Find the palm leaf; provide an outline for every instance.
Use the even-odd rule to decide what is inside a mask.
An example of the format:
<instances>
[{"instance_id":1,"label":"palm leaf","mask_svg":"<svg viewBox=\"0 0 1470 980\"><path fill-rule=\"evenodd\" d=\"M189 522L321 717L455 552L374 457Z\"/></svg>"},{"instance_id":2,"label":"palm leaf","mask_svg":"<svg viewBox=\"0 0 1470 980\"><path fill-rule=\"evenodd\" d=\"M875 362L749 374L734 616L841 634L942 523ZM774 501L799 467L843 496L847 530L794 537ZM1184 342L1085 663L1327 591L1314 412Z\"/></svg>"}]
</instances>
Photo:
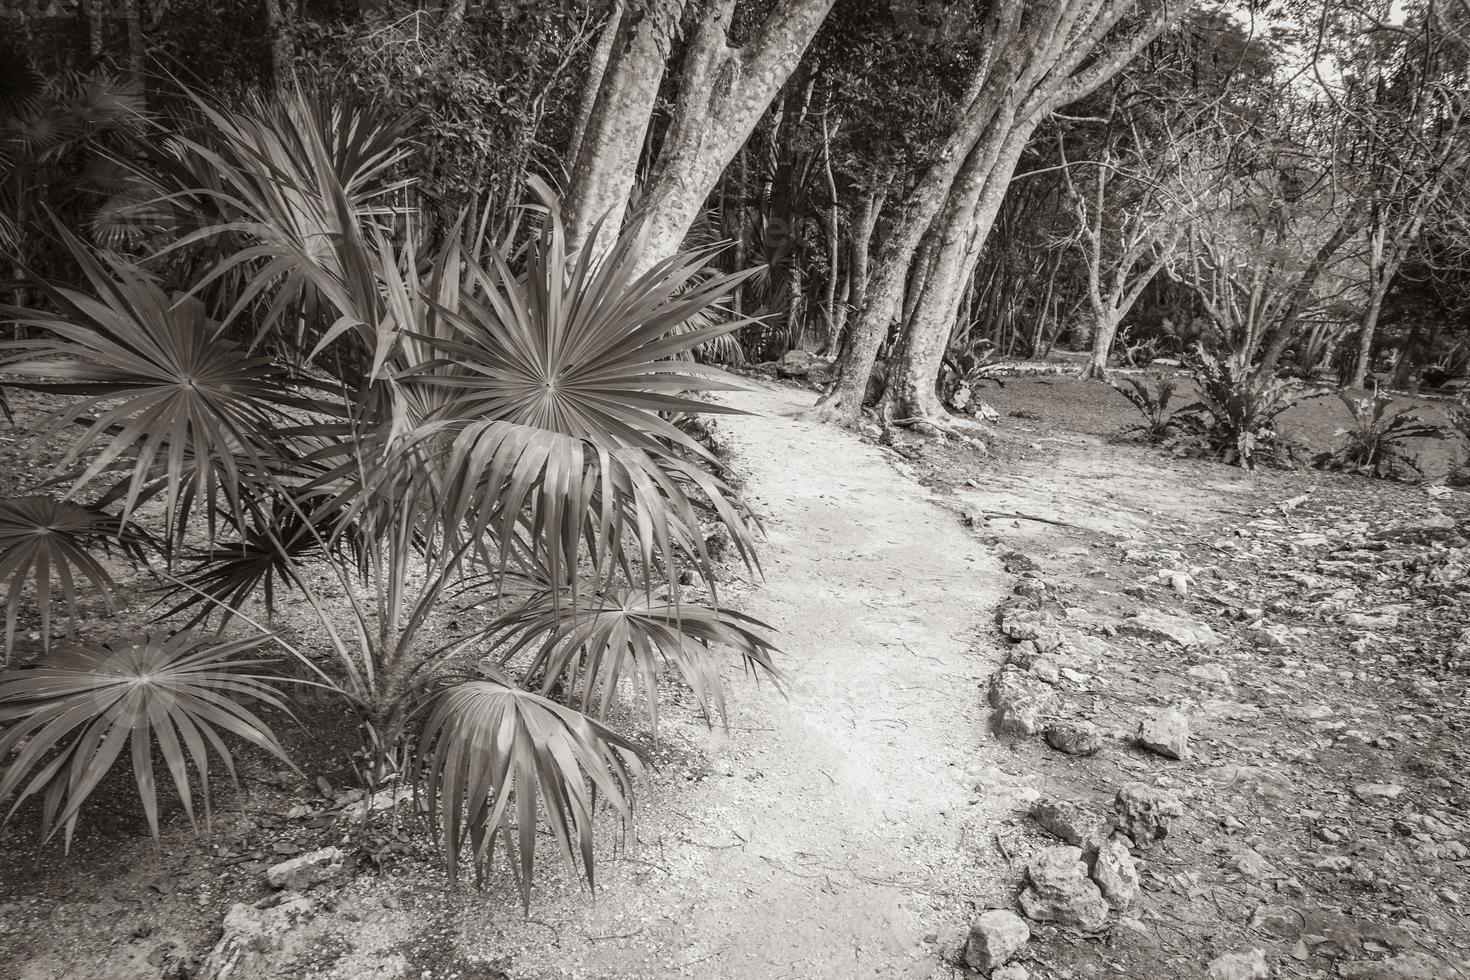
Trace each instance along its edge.
<instances>
[{"instance_id":1,"label":"palm leaf","mask_svg":"<svg viewBox=\"0 0 1470 980\"><path fill-rule=\"evenodd\" d=\"M93 294L50 284L41 285L58 312L4 307L0 313L48 332L44 338L13 344L25 353L5 364L9 371L46 380L23 386L56 394L84 396L54 415L48 435L55 435L85 417L89 419L68 447L62 467L95 452L74 483L74 491L119 468L124 471L121 519L127 522L149 486L163 474L168 522L182 528L179 508L206 501L217 488L237 522L243 521L248 505L247 481L269 471L275 429L297 411L326 411L328 405L295 394L285 373L220 336L196 301L173 302L151 278L113 259L104 263L68 235L73 254L88 278Z\"/></svg>"},{"instance_id":2,"label":"palm leaf","mask_svg":"<svg viewBox=\"0 0 1470 980\"><path fill-rule=\"evenodd\" d=\"M20 603L28 584L40 621L43 647L49 649L55 592L58 585L75 629L79 602L78 583L84 581L111 606L116 583L94 553L116 545L128 558L141 561L147 537L135 528L125 527L118 518L94 509L42 495L0 499L0 582L9 582L6 606L5 650L7 664L14 640Z\"/></svg>"},{"instance_id":3,"label":"palm leaf","mask_svg":"<svg viewBox=\"0 0 1470 980\"><path fill-rule=\"evenodd\" d=\"M733 610L656 598L641 590L621 590L609 596L585 595L570 598L545 590L504 618L508 629L496 643L498 661L504 666L526 649L534 650L526 676L542 678L543 694L562 683L570 694L580 689L580 709L605 719L620 678L629 673L641 691L652 729L657 731L657 705L662 669L670 666L690 690L708 721L716 713L724 720L725 708L719 658L713 654L712 645L732 648L748 670L758 670L775 679L780 679L772 657L776 649L758 631L770 631L767 625Z\"/></svg>"},{"instance_id":4,"label":"palm leaf","mask_svg":"<svg viewBox=\"0 0 1470 980\"><path fill-rule=\"evenodd\" d=\"M632 816L634 779L641 771L638 748L606 727L576 711L516 687L494 671L486 679L465 682L444 691L430 703L418 747L429 817L441 841L446 868L452 880L457 880L463 859L469 857L479 882L492 861L495 844L502 841L525 904L529 908L539 814L543 813L562 856L595 887L593 836L594 807L599 794L613 807L626 827Z\"/></svg>"},{"instance_id":5,"label":"palm leaf","mask_svg":"<svg viewBox=\"0 0 1470 980\"><path fill-rule=\"evenodd\" d=\"M130 743L132 772L153 838L160 838L153 751L158 748L186 814L196 822L189 765L198 779L207 822L210 812L208 747L212 747L232 779L236 778L233 755L222 737L229 734L267 751L295 769L271 729L238 701L248 698L284 711L286 707L265 677L250 671L265 661L231 659L261 646L269 638L257 637L217 644L183 635L168 638L151 634L128 646L77 647L52 654L37 667L0 678L0 722L8 726L0 736L0 759L10 760L0 781L0 800L16 797L4 821L8 822L28 799L43 794L42 830L47 840L62 832L68 849L82 806Z\"/></svg>"}]
</instances>

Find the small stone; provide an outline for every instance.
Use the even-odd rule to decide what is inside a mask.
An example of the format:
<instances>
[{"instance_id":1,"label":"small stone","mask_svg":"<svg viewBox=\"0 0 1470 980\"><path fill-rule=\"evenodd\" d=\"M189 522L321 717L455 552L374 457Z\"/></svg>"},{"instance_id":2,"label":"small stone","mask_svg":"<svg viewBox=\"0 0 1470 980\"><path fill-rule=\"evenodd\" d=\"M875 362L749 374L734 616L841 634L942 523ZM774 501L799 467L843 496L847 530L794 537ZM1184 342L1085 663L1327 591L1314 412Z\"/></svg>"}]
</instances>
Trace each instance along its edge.
<instances>
[{"instance_id":1,"label":"small stone","mask_svg":"<svg viewBox=\"0 0 1470 980\"><path fill-rule=\"evenodd\" d=\"M1264 950L1256 947L1248 951L1235 951L1223 954L1210 962L1208 966L1208 974L1211 980L1267 980L1270 970L1265 958Z\"/></svg>"},{"instance_id":2,"label":"small stone","mask_svg":"<svg viewBox=\"0 0 1470 980\"><path fill-rule=\"evenodd\" d=\"M1418 951L1410 951L1382 961L1345 963L1339 967L1339 975L1346 980L1441 980L1462 975L1466 964L1455 965Z\"/></svg>"},{"instance_id":3,"label":"small stone","mask_svg":"<svg viewBox=\"0 0 1470 980\"><path fill-rule=\"evenodd\" d=\"M1030 810L1030 816L1041 828L1065 843L1080 848L1086 853L1095 853L1107 838L1108 828L1102 816L1075 802L1051 798L1044 798L1037 801Z\"/></svg>"},{"instance_id":4,"label":"small stone","mask_svg":"<svg viewBox=\"0 0 1470 980\"><path fill-rule=\"evenodd\" d=\"M1140 723L1138 734L1139 743L1154 752L1169 758L1181 760L1189 758L1189 720L1179 709L1169 708Z\"/></svg>"},{"instance_id":5,"label":"small stone","mask_svg":"<svg viewBox=\"0 0 1470 980\"><path fill-rule=\"evenodd\" d=\"M1231 680L1229 673L1222 666L1215 664L1194 665L1187 669L1188 676L1207 683L1224 685L1228 685Z\"/></svg>"},{"instance_id":6,"label":"small stone","mask_svg":"<svg viewBox=\"0 0 1470 980\"><path fill-rule=\"evenodd\" d=\"M1091 877L1107 901L1115 910L1124 911L1131 907L1137 899L1140 891L1140 877L1133 860L1127 849L1121 842L1114 840L1108 842L1101 847L1093 864Z\"/></svg>"},{"instance_id":7,"label":"small stone","mask_svg":"<svg viewBox=\"0 0 1470 980\"><path fill-rule=\"evenodd\" d=\"M1153 642L1173 641L1183 647L1197 647L1210 648L1224 643L1224 638L1207 625L1182 616L1173 616L1145 608L1133 616L1120 621L1117 626L1118 633L1125 636L1131 636Z\"/></svg>"},{"instance_id":8,"label":"small stone","mask_svg":"<svg viewBox=\"0 0 1470 980\"><path fill-rule=\"evenodd\" d=\"M1025 967L1018 964L1011 964L992 971L989 980L1030 980L1030 973Z\"/></svg>"},{"instance_id":9,"label":"small stone","mask_svg":"<svg viewBox=\"0 0 1470 980\"><path fill-rule=\"evenodd\" d=\"M296 891L305 890L313 885L337 879L345 874L345 853L338 847L330 847L301 855L270 867L265 874L271 887Z\"/></svg>"},{"instance_id":10,"label":"small stone","mask_svg":"<svg viewBox=\"0 0 1470 980\"><path fill-rule=\"evenodd\" d=\"M1053 708L1055 697L1052 687L1012 666L1006 666L990 677L989 702L994 711L993 720L996 730L1002 734L1033 735L1041 730L1045 715Z\"/></svg>"},{"instance_id":11,"label":"small stone","mask_svg":"<svg viewBox=\"0 0 1470 980\"><path fill-rule=\"evenodd\" d=\"M1039 657L1031 662L1029 669L1031 675L1048 684L1056 684L1060 678L1057 665L1048 659Z\"/></svg>"},{"instance_id":12,"label":"small stone","mask_svg":"<svg viewBox=\"0 0 1470 980\"><path fill-rule=\"evenodd\" d=\"M1314 869L1335 873L1343 873L1351 870L1353 863L1352 859L1345 855L1329 855L1318 860L1314 865Z\"/></svg>"},{"instance_id":13,"label":"small stone","mask_svg":"<svg viewBox=\"0 0 1470 980\"><path fill-rule=\"evenodd\" d=\"M1089 756L1097 753L1102 747L1102 737L1096 726L1088 721L1054 721L1045 727L1044 736L1047 744L1057 751L1072 755Z\"/></svg>"},{"instance_id":14,"label":"small stone","mask_svg":"<svg viewBox=\"0 0 1470 980\"><path fill-rule=\"evenodd\" d=\"M1073 846L1061 845L1044 849L1027 867L1027 886L1020 895L1020 904L1026 915L1035 921L1052 922L1089 931L1099 931L1106 923L1109 907L1096 884L1088 876L1081 849Z\"/></svg>"},{"instance_id":15,"label":"small stone","mask_svg":"<svg viewBox=\"0 0 1470 980\"><path fill-rule=\"evenodd\" d=\"M1352 786L1352 794L1360 800L1366 802L1395 799L1404 792L1405 788L1401 785L1388 783L1365 783Z\"/></svg>"},{"instance_id":16,"label":"small stone","mask_svg":"<svg viewBox=\"0 0 1470 980\"><path fill-rule=\"evenodd\" d=\"M1019 916L1010 910L994 909L984 912L971 926L964 954L965 963L973 969L984 972L991 971L1005 964L1023 947L1030 937L1029 925Z\"/></svg>"},{"instance_id":17,"label":"small stone","mask_svg":"<svg viewBox=\"0 0 1470 980\"><path fill-rule=\"evenodd\" d=\"M1035 560L1020 552L1012 550L1002 553L1000 557L1005 571L1011 574L1017 574L1040 571L1040 566Z\"/></svg>"},{"instance_id":18,"label":"small stone","mask_svg":"<svg viewBox=\"0 0 1470 980\"><path fill-rule=\"evenodd\" d=\"M1057 648L1061 642L1061 634L1056 618L1048 612L1035 610L1012 608L1004 614L1001 621L1001 630L1004 635L1014 641L1032 641L1040 652L1047 652Z\"/></svg>"},{"instance_id":19,"label":"small stone","mask_svg":"<svg viewBox=\"0 0 1470 980\"><path fill-rule=\"evenodd\" d=\"M1251 848L1246 847L1232 855L1231 862L1235 868L1243 877L1254 880L1278 877L1276 869L1263 855Z\"/></svg>"},{"instance_id":20,"label":"small stone","mask_svg":"<svg viewBox=\"0 0 1470 980\"><path fill-rule=\"evenodd\" d=\"M1041 579L1031 578L1021 578L1013 588L1013 593L1019 596L1030 597L1044 595L1047 590L1047 583Z\"/></svg>"},{"instance_id":21,"label":"small stone","mask_svg":"<svg viewBox=\"0 0 1470 980\"><path fill-rule=\"evenodd\" d=\"M1129 835L1137 846L1144 849L1167 837L1173 819L1182 816L1182 806L1177 797L1166 791L1141 782L1130 782L1120 788L1114 803L1117 827Z\"/></svg>"},{"instance_id":22,"label":"small stone","mask_svg":"<svg viewBox=\"0 0 1470 980\"><path fill-rule=\"evenodd\" d=\"M1286 708L1285 713L1288 717L1302 721L1318 721L1331 718L1334 712L1330 706L1320 703L1308 705L1293 705Z\"/></svg>"}]
</instances>

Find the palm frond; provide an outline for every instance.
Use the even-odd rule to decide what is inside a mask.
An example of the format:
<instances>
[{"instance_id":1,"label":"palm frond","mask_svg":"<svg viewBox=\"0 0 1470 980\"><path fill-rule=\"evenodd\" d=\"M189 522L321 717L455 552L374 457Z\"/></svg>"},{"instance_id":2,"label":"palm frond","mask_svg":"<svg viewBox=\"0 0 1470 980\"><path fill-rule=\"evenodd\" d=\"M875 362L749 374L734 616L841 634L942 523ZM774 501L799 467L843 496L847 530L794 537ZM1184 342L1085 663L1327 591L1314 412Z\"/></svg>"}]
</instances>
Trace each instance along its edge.
<instances>
[{"instance_id":1,"label":"palm frond","mask_svg":"<svg viewBox=\"0 0 1470 980\"><path fill-rule=\"evenodd\" d=\"M628 674L640 691L652 730L657 731L657 703L663 668L671 667L694 696L706 720L725 719L721 659L711 647L726 647L734 651L747 669L780 679L772 655L776 648L760 633L771 628L734 610L656 598L641 590L623 589L609 595L584 594L571 597L545 590L504 617L506 630L496 642L497 659L504 666L528 649L533 651L526 676L542 678L543 694L562 684L570 696L580 690L580 709L605 719L620 680Z\"/></svg>"},{"instance_id":2,"label":"palm frond","mask_svg":"<svg viewBox=\"0 0 1470 980\"><path fill-rule=\"evenodd\" d=\"M116 516L41 494L17 498L0 498L0 583L9 583L6 605L5 654L7 664L13 644L21 601L28 587L33 605L39 615L42 646L49 650L56 593L58 587L75 629L79 600L78 584L84 581L112 607L116 583L95 554L116 547L127 558L141 561L148 539L136 528L124 526Z\"/></svg>"},{"instance_id":3,"label":"palm frond","mask_svg":"<svg viewBox=\"0 0 1470 980\"><path fill-rule=\"evenodd\" d=\"M265 661L232 659L265 644L266 636L215 644L181 634L170 638L149 634L128 646L76 647L56 652L35 668L0 677L0 724L8 725L0 736L0 760L9 760L0 783L0 800L16 797L4 821L8 822L25 802L41 793L43 833L48 840L61 831L68 849L83 805L129 744L133 774L152 836L159 838L158 805L154 774L154 748L160 752L182 805L192 824L196 818L189 766L196 775L209 822L209 746L235 779L234 757L222 736L231 735L270 753L295 769L272 730L239 700L250 699L284 711L286 706L264 676L251 672Z\"/></svg>"},{"instance_id":4,"label":"palm frond","mask_svg":"<svg viewBox=\"0 0 1470 980\"><path fill-rule=\"evenodd\" d=\"M168 522L181 527L179 507L205 501L218 489L236 521L244 521L248 479L268 471L274 429L291 418L291 410L325 410L325 404L298 396L286 374L219 335L196 301L173 302L150 277L114 259L100 259L67 234L74 255L89 280L92 293L46 283L39 284L57 312L3 307L0 314L46 331L40 339L14 343L24 353L6 363L6 370L45 381L26 382L23 386L62 395L83 395L53 416L49 434L55 435L85 418L81 432L70 440L62 467L91 455L73 487L78 490L118 468L124 471L121 518L126 524L146 490L164 472Z\"/></svg>"},{"instance_id":5,"label":"palm frond","mask_svg":"<svg viewBox=\"0 0 1470 980\"><path fill-rule=\"evenodd\" d=\"M446 869L454 881L467 857L479 882L493 861L495 844L502 842L525 905L529 909L539 815L543 814L563 858L595 888L593 821L598 794L611 805L626 827L632 817L634 780L641 770L638 748L603 725L570 708L518 688L494 671L486 679L464 682L442 692L429 705L418 748L429 818L441 841Z\"/></svg>"}]
</instances>

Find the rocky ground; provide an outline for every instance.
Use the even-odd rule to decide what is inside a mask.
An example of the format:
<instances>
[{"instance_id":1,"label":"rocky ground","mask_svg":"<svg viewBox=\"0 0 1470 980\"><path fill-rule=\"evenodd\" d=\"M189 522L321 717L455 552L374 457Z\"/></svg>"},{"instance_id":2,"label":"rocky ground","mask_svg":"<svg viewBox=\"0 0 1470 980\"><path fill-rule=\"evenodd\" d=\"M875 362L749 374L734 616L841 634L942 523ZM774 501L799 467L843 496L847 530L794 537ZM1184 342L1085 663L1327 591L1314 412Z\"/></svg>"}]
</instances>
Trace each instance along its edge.
<instances>
[{"instance_id":1,"label":"rocky ground","mask_svg":"<svg viewBox=\"0 0 1470 980\"><path fill-rule=\"evenodd\" d=\"M1359 980L1430 980L1470 976L1470 834L1466 689L1470 682L1470 496L1315 472L1243 474L1208 463L1179 460L1058 425L1035 409L1038 382L1014 383L993 399L1002 416L990 457L964 447L899 442L896 463L944 494L974 535L1001 551L1015 586L994 627L1012 643L1008 666L988 683L996 735L1014 750L1009 763L976 779L976 794L1005 794L1027 808L997 836L1014 863L1018 903L1033 938L1011 959L1034 977L1347 977ZM990 943L983 927L968 950L979 966ZM1081 412L1087 428L1099 427L1098 412Z\"/></svg>"},{"instance_id":2,"label":"rocky ground","mask_svg":"<svg viewBox=\"0 0 1470 980\"><path fill-rule=\"evenodd\" d=\"M368 801L350 782L351 727L323 713L291 736L308 779L252 763L244 792L219 805L211 832L196 839L176 816L155 852L125 785L103 793L70 857L36 846L24 823L0 833L0 977L397 977L430 978L870 976L1241 980L1268 976L1408 980L1470 977L1467 685L1470 681L1470 494L1308 471L1253 474L1108 440L1132 411L1110 391L1061 379L1032 379L984 393L999 415L989 450L915 440L860 448L849 436L817 432L835 448L813 455L803 428L762 420L741 465L772 526L770 584L737 600L782 627L797 681L789 698L741 687L732 692L731 731L709 733L672 705L634 840L604 837L602 884L595 902L549 863L528 918L509 883L447 893L410 800L390 791ZM768 415L810 402L809 393L762 395ZM45 462L0 445L12 473Z\"/></svg>"}]
</instances>

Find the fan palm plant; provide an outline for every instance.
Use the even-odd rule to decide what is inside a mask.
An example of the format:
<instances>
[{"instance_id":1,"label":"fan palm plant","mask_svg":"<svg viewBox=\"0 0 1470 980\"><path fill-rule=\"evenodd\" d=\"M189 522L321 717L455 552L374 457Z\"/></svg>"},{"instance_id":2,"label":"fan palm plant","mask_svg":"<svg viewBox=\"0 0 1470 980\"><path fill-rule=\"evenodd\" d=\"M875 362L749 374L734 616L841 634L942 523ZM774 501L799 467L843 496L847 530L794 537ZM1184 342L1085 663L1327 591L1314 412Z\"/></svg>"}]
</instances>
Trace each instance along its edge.
<instances>
[{"instance_id":1,"label":"fan palm plant","mask_svg":"<svg viewBox=\"0 0 1470 980\"><path fill-rule=\"evenodd\" d=\"M46 333L11 364L41 390L88 399L62 410L54 435L92 409L67 457L83 466L72 492L119 473L102 495L130 523L148 500L163 501L175 554L195 559L183 576L164 571L192 624L216 611L268 632L246 606L258 591L296 590L319 619L328 664L277 636L274 641L359 713L376 780L393 771L422 781L454 874L467 842L480 869L499 838L527 890L539 812L563 851L592 880L590 785L627 817L638 749L599 722L623 673L636 673L651 704L669 662L709 714L723 709L716 647L731 647L746 666L775 673L763 626L730 610L686 601L677 593L682 566L715 580L704 524L725 524L739 558L756 570L754 526L720 478L711 455L665 416L723 410L696 396L737 387L733 380L682 355L743 325L742 321L691 326L743 278L706 274L707 252L683 253L638 273L648 226L635 221L604 254L571 251L552 193L536 181L535 229L518 249L463 228L436 250L415 239L412 221L389 220L363 186L393 186L397 143L351 136L394 129L354 115L266 108L242 117L204 113L214 133L189 145L217 178L178 194L212 200L233 219L182 237L170 250L204 249L215 265L200 281L221 287L225 321L248 310L258 329L250 347L232 343L193 300L171 300L147 274L89 257L88 292L49 286L57 312L7 311ZM450 589L491 582L493 611L482 623L457 630L440 613ZM333 576L346 604L320 592L307 566ZM556 703L553 676L582 696L576 705ZM222 686L218 699L255 691ZM27 700L11 716L28 725ZM208 147L239 144L232 155Z\"/></svg>"}]
</instances>

